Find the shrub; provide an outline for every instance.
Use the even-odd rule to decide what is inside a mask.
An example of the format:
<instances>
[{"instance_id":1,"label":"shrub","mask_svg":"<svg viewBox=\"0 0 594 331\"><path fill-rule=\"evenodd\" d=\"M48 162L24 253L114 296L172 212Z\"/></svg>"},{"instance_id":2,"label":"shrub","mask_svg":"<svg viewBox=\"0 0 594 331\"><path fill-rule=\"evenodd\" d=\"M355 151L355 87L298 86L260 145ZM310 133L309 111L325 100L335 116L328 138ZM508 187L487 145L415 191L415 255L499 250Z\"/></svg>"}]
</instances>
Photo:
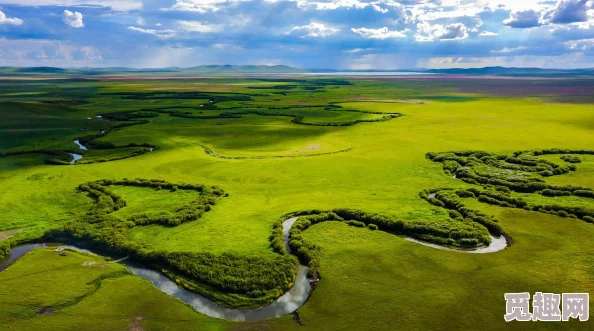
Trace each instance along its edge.
<instances>
[{"instance_id":1,"label":"shrub","mask_svg":"<svg viewBox=\"0 0 594 331\"><path fill-rule=\"evenodd\" d=\"M573 195L579 196L582 197L590 198L594 198L594 191L588 190L575 190L574 192L573 190Z\"/></svg>"},{"instance_id":2,"label":"shrub","mask_svg":"<svg viewBox=\"0 0 594 331\"><path fill-rule=\"evenodd\" d=\"M579 157L570 155L563 155L559 158L562 160L569 163L575 163L573 164L580 163L581 163L581 159Z\"/></svg>"},{"instance_id":3,"label":"shrub","mask_svg":"<svg viewBox=\"0 0 594 331\"><path fill-rule=\"evenodd\" d=\"M362 227L360 228L366 227L366 224L362 222L358 221L345 221L346 224L357 227ZM371 224L374 225L376 224Z\"/></svg>"},{"instance_id":4,"label":"shrub","mask_svg":"<svg viewBox=\"0 0 594 331\"><path fill-rule=\"evenodd\" d=\"M4 241L0 241L0 259L4 257L5 256L9 255L11 250L11 246L8 242Z\"/></svg>"},{"instance_id":5,"label":"shrub","mask_svg":"<svg viewBox=\"0 0 594 331\"><path fill-rule=\"evenodd\" d=\"M552 197L559 196L568 196L572 195L572 192L568 191L556 190L546 189L539 192L541 195Z\"/></svg>"}]
</instances>

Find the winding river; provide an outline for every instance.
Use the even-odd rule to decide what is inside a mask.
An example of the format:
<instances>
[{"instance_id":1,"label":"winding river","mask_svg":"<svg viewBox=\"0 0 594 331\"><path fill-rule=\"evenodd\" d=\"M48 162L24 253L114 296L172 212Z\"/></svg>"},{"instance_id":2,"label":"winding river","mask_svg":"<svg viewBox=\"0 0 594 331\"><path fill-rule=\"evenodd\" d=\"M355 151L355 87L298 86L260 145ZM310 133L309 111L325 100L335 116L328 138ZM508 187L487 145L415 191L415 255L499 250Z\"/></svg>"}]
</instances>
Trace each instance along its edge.
<instances>
[{"instance_id":1,"label":"winding river","mask_svg":"<svg viewBox=\"0 0 594 331\"><path fill-rule=\"evenodd\" d=\"M212 317L235 321L258 321L287 315L295 311L307 301L311 287L310 281L307 277L308 268L300 264L295 283L289 291L269 305L253 310L240 310L221 307L208 298L182 288L161 273L132 263L122 262L133 274L151 282L156 287L165 293L178 299L190 305L199 312ZM34 248L60 247L93 254L92 252L72 246L42 243L18 246L12 249L9 257L5 260L0 262L0 271L4 270L13 262ZM283 228L286 248L288 246L289 230L297 218L290 218L283 223Z\"/></svg>"},{"instance_id":2,"label":"winding river","mask_svg":"<svg viewBox=\"0 0 594 331\"><path fill-rule=\"evenodd\" d=\"M409 237L405 238L408 241L416 243L437 249L457 252L468 253L492 253L500 251L507 247L507 242L506 237L502 236L498 238L491 235L491 242L488 246L484 247L476 248L452 248L431 243L425 242L415 239Z\"/></svg>"},{"instance_id":3,"label":"winding river","mask_svg":"<svg viewBox=\"0 0 594 331\"><path fill-rule=\"evenodd\" d=\"M82 159L83 156L79 154L71 153L68 154L72 155L73 159L71 162L71 164L75 164L78 160Z\"/></svg>"},{"instance_id":4,"label":"winding river","mask_svg":"<svg viewBox=\"0 0 594 331\"><path fill-rule=\"evenodd\" d=\"M199 312L212 317L235 321L257 321L284 316L295 311L307 301L311 288L311 281L307 278L308 268L302 265L299 266L295 284L289 291L269 305L253 310L240 310L221 307L208 298L182 288L161 273L135 264L122 261L120 263L126 265L133 274L151 282L156 287L165 293L178 299L190 305ZM4 260L0 261L0 271L4 270L13 262L33 249L52 247L60 247L86 253L95 254L87 250L65 245L40 243L18 246L13 248L9 257ZM506 240L503 236L499 238L492 237L492 243L487 247L470 250L453 249L423 242L407 237L406 240L435 248L470 253L490 253L504 249L507 244ZM294 223L299 218L295 217L286 220L283 224L284 244L287 251L292 252L289 243L289 231Z\"/></svg>"},{"instance_id":5,"label":"winding river","mask_svg":"<svg viewBox=\"0 0 594 331\"><path fill-rule=\"evenodd\" d=\"M79 140L74 140L74 143L82 150L88 150L87 147L82 144L81 144Z\"/></svg>"},{"instance_id":6,"label":"winding river","mask_svg":"<svg viewBox=\"0 0 594 331\"><path fill-rule=\"evenodd\" d=\"M74 153L70 153L68 154L72 155L73 159L70 164L74 164L79 160L83 158L83 155ZM82 150L89 150L82 144L81 144L79 140L74 140L74 143Z\"/></svg>"}]
</instances>

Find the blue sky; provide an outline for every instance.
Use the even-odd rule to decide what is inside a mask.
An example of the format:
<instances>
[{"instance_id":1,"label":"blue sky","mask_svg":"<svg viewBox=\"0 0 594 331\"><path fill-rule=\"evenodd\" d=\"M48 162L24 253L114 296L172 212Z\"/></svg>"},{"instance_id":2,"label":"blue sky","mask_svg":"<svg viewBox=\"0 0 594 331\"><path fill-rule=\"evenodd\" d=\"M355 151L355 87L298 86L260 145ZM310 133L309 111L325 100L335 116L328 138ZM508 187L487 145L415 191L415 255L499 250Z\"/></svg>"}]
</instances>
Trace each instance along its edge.
<instances>
[{"instance_id":1,"label":"blue sky","mask_svg":"<svg viewBox=\"0 0 594 331\"><path fill-rule=\"evenodd\" d=\"M59 0L0 0L0 66L114 67L185 67L207 64L281 64L309 68L380 69L503 66L558 68L594 67L594 0L384 0Z\"/></svg>"}]
</instances>

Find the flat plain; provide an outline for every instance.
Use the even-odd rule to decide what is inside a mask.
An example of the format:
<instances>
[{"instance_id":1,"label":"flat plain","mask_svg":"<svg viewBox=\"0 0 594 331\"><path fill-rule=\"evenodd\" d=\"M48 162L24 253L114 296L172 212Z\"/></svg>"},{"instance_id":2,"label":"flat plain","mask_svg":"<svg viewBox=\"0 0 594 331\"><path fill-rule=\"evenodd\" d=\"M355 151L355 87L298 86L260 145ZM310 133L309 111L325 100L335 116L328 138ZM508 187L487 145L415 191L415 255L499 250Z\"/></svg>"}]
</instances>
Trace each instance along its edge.
<instances>
[{"instance_id":1,"label":"flat plain","mask_svg":"<svg viewBox=\"0 0 594 331\"><path fill-rule=\"evenodd\" d=\"M293 284L296 258L274 247L276 223L293 213L317 215L330 222L312 222L292 243L302 263L309 263L320 278L309 300L297 310L302 326L290 316L245 324L204 316L117 265L91 255L71 251L64 257L49 249L33 250L0 273L0 322L11 330L108 330L261 330L526 329L526 323L504 322L506 292L594 292L594 249L590 248L594 232L594 200L588 195L594 187L594 110L589 79L545 80L520 79L360 78L276 77L219 77L176 80L139 77L0 81L0 248L49 239L97 248L114 258L129 254L157 269L167 269L172 277L183 277L202 294L230 308L252 309L277 298ZM505 234L512 244L501 252L473 254L436 249L405 240L406 236L454 247L485 245L489 234ZM470 215L443 202L453 194L469 208L484 216ZM114 199L105 204L92 190L103 190L126 201L123 207ZM591 322L569 321L563 328L591 330ZM528 323L530 329L559 329L559 323ZM514 186L517 182L546 184L538 190ZM437 202L422 192L437 192ZM580 161L566 162L562 156L574 156ZM83 155L72 165L71 153ZM90 191L80 186L92 182ZM75 140L89 148L82 151ZM481 190L470 197L466 191Z\"/></svg>"}]
</instances>

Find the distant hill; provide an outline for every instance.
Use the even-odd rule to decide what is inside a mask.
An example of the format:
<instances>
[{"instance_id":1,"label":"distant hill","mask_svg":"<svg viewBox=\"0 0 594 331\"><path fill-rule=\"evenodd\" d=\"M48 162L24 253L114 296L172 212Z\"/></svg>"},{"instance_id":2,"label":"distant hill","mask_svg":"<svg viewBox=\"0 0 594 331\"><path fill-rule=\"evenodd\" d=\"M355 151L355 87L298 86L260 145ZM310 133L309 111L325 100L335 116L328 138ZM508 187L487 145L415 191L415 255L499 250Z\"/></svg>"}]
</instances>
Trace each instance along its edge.
<instances>
[{"instance_id":1,"label":"distant hill","mask_svg":"<svg viewBox=\"0 0 594 331\"><path fill-rule=\"evenodd\" d=\"M105 68L86 68L66 69L51 67L28 67L24 68L14 67L0 67L0 75L87 75L110 74L126 73L149 74L191 74L248 74L285 73L300 73L311 72L308 70L282 65L266 66L268 65L203 65L189 68L136 68L115 67Z\"/></svg>"},{"instance_id":2,"label":"distant hill","mask_svg":"<svg viewBox=\"0 0 594 331\"><path fill-rule=\"evenodd\" d=\"M483 68L474 68L462 69L458 68L448 69L431 69L421 70L421 72L444 74L478 75L512 76L540 76L563 75L594 75L594 69L552 69L530 68L518 68L496 67L485 67Z\"/></svg>"},{"instance_id":3,"label":"distant hill","mask_svg":"<svg viewBox=\"0 0 594 331\"><path fill-rule=\"evenodd\" d=\"M372 70L347 70L325 69L304 69L281 65L203 65L189 68L132 68L120 67L98 68L85 68L67 69L51 67L28 67L24 68L14 67L0 67L0 76L40 76L44 75L53 76L81 76L131 74L144 75L177 75L181 76L190 75L261 74L291 74L314 73L324 73L330 75L335 72L351 73L403 72L435 74L474 75L533 77L570 76L594 76L594 68L584 69L566 69L516 68L492 67L461 69L457 68L445 69Z\"/></svg>"}]
</instances>

